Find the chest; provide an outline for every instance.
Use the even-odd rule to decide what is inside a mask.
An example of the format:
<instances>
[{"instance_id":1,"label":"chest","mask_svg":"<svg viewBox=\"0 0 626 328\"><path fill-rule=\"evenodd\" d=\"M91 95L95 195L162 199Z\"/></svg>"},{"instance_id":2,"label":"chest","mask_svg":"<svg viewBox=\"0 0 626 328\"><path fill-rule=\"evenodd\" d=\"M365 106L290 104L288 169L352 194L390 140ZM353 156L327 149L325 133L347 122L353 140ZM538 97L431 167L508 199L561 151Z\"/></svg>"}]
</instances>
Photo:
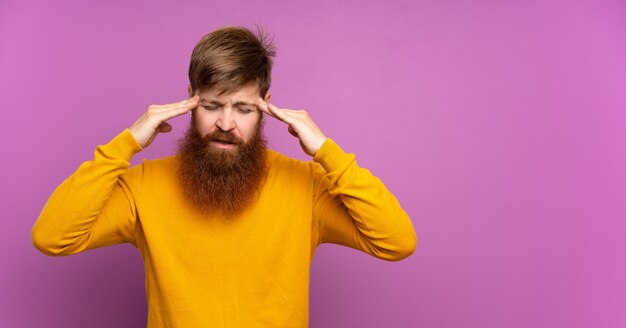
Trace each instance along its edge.
<instances>
[{"instance_id":1,"label":"chest","mask_svg":"<svg viewBox=\"0 0 626 328\"><path fill-rule=\"evenodd\" d=\"M308 259L311 249L313 186L304 179L292 178L288 179L272 176L266 183L255 202L238 217L230 219L199 212L186 202L180 190L173 181L160 181L159 185L145 188L137 203L141 233L141 247L143 256L177 263L196 271L215 266L233 266L252 269L297 259Z\"/></svg>"}]
</instances>

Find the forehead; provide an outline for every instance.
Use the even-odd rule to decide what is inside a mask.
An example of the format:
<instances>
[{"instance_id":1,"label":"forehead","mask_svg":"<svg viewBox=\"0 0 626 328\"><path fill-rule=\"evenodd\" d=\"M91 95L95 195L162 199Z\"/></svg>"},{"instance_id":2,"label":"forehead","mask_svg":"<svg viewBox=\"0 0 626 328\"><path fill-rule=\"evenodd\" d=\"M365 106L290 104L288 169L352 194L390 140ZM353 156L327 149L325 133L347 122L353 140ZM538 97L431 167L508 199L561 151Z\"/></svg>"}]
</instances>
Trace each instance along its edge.
<instances>
[{"instance_id":1,"label":"forehead","mask_svg":"<svg viewBox=\"0 0 626 328\"><path fill-rule=\"evenodd\" d=\"M251 83L229 92L225 92L219 93L222 91L219 87L215 86L211 88L203 90L200 94L201 99L208 100L216 100L222 102L234 102L243 101L256 103L256 102L259 97L259 86L255 83Z\"/></svg>"}]
</instances>

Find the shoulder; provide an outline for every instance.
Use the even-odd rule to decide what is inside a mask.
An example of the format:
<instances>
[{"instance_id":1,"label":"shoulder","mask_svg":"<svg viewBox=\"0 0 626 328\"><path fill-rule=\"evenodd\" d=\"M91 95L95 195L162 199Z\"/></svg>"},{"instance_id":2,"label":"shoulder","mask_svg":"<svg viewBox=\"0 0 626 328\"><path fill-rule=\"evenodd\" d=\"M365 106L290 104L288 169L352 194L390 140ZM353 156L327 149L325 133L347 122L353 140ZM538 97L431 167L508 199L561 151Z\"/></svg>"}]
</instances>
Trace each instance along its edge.
<instances>
[{"instance_id":1,"label":"shoulder","mask_svg":"<svg viewBox=\"0 0 626 328\"><path fill-rule=\"evenodd\" d=\"M136 183L144 183L150 181L157 181L175 175L178 167L178 160L176 156L170 156L156 159L143 159L141 163L131 167L124 175L123 180L132 181Z\"/></svg>"},{"instance_id":2,"label":"shoulder","mask_svg":"<svg viewBox=\"0 0 626 328\"><path fill-rule=\"evenodd\" d=\"M304 161L299 159L293 158L271 149L267 149L268 153L267 160L268 158L269 173L283 176L287 176L292 178L313 177L323 172L323 169L320 164L312 161Z\"/></svg>"},{"instance_id":3,"label":"shoulder","mask_svg":"<svg viewBox=\"0 0 626 328\"><path fill-rule=\"evenodd\" d=\"M158 170L165 170L167 171L174 170L178 167L179 159L177 156L173 155L174 156L169 156L161 158L155 159L144 159L140 165L142 165L147 169L160 171Z\"/></svg>"}]
</instances>

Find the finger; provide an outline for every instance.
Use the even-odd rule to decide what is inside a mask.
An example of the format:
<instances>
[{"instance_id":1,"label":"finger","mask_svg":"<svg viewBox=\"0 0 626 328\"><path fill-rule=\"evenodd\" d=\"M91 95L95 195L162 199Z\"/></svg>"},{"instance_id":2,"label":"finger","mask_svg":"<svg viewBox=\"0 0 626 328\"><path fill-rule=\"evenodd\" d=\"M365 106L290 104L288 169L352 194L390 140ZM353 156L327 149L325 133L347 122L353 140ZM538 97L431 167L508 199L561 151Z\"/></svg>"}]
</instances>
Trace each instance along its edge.
<instances>
[{"instance_id":1,"label":"finger","mask_svg":"<svg viewBox=\"0 0 626 328\"><path fill-rule=\"evenodd\" d=\"M269 110L266 103L260 98L258 99L260 99L257 105L258 109L262 112L269 115L270 116L276 118Z\"/></svg>"},{"instance_id":2,"label":"finger","mask_svg":"<svg viewBox=\"0 0 626 328\"><path fill-rule=\"evenodd\" d=\"M292 117L287 114L287 110L281 109L274 105L270 103L266 104L268 109L273 115L273 116L282 121L290 125L294 123L294 121Z\"/></svg>"},{"instance_id":3,"label":"finger","mask_svg":"<svg viewBox=\"0 0 626 328\"><path fill-rule=\"evenodd\" d=\"M187 99L174 103L167 104L163 105L151 105L152 109L156 112L165 111L183 107L192 106L192 105L195 107L199 101L199 96L194 96Z\"/></svg>"},{"instance_id":4,"label":"finger","mask_svg":"<svg viewBox=\"0 0 626 328\"><path fill-rule=\"evenodd\" d=\"M191 111L196 106L192 107L190 106L192 105L186 105L186 106L169 109L164 111L160 112L154 114L154 117L161 122L164 122L173 118L184 114Z\"/></svg>"},{"instance_id":5,"label":"finger","mask_svg":"<svg viewBox=\"0 0 626 328\"><path fill-rule=\"evenodd\" d=\"M164 108L155 111L155 116L157 116L161 121L165 121L177 116L184 114L196 108L198 104L199 99L198 95L194 97L190 98L190 100L177 103L172 105L179 104L176 106L172 106L168 108Z\"/></svg>"},{"instance_id":6,"label":"finger","mask_svg":"<svg viewBox=\"0 0 626 328\"><path fill-rule=\"evenodd\" d=\"M180 102L172 104L171 109L178 108L187 108L190 110L198 106L200 97L196 95Z\"/></svg>"}]
</instances>

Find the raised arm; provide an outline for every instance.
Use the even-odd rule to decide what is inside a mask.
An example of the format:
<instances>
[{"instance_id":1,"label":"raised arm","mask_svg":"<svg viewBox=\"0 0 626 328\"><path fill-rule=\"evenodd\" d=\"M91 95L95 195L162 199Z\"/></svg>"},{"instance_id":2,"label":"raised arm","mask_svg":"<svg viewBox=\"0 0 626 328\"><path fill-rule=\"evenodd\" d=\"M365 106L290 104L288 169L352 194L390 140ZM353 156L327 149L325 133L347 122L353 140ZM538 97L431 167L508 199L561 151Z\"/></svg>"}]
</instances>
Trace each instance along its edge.
<instances>
[{"instance_id":1,"label":"raised arm","mask_svg":"<svg viewBox=\"0 0 626 328\"><path fill-rule=\"evenodd\" d=\"M289 132L299 139L302 149L323 167L317 173L313 215L318 228L317 233L318 243L335 243L361 250L373 256L390 261L397 261L407 257L414 252L417 242L416 234L410 219L397 200L378 178L374 176L366 169L359 167L356 163L354 155L347 154L332 140L326 137L305 111L282 109L259 99L259 110L287 124Z\"/></svg>"},{"instance_id":2,"label":"raised arm","mask_svg":"<svg viewBox=\"0 0 626 328\"><path fill-rule=\"evenodd\" d=\"M171 126L165 121L188 112L197 106L198 98L193 97L180 102L166 105L152 105L130 128L126 129L107 144L96 148L93 160L85 162L53 192L44 207L32 230L32 238L34 246L47 255L71 255L88 249L126 242L135 243L136 209L130 187L134 176L140 176L141 166L129 170L131 157L150 144L159 132L170 132Z\"/></svg>"},{"instance_id":3,"label":"raised arm","mask_svg":"<svg viewBox=\"0 0 626 328\"><path fill-rule=\"evenodd\" d=\"M399 261L414 253L417 242L416 234L410 219L397 200L381 181L364 168L358 167L354 155L346 153L330 139L327 139L313 159L322 166L317 175L313 213L317 228L318 243L334 243L360 250L378 258L390 261Z\"/></svg>"}]
</instances>

